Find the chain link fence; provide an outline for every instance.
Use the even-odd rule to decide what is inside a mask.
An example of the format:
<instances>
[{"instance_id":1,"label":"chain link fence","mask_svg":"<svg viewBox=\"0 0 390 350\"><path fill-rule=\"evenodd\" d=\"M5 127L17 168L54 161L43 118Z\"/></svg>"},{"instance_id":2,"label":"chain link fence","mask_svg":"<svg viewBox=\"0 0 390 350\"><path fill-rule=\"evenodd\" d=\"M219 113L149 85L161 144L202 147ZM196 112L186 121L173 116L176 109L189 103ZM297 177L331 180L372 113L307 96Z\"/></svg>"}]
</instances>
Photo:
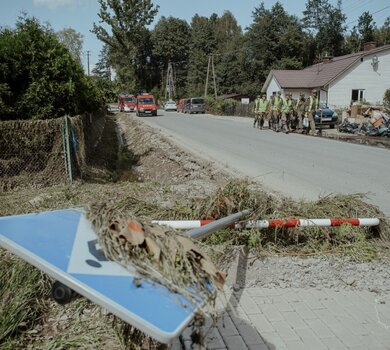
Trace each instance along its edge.
<instances>
[{"instance_id":1,"label":"chain link fence","mask_svg":"<svg viewBox=\"0 0 390 350\"><path fill-rule=\"evenodd\" d=\"M30 186L41 187L61 183L68 183L82 176L87 167L89 155L93 154L94 150L99 142L105 126L105 116L103 112L95 115L86 115L45 120L13 121L4 121L0 123L0 191L4 192L17 188Z\"/></svg>"}]
</instances>

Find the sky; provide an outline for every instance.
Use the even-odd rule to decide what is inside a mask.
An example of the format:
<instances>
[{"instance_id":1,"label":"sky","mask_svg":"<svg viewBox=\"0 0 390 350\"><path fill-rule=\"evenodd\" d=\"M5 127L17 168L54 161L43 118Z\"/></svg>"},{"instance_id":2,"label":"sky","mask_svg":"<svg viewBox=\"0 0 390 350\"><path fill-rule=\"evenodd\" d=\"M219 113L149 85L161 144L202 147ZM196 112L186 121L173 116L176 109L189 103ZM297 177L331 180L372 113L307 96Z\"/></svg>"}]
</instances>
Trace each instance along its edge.
<instances>
[{"instance_id":1,"label":"sky","mask_svg":"<svg viewBox=\"0 0 390 350\"><path fill-rule=\"evenodd\" d=\"M99 19L97 15L99 11L99 5L97 0L0 0L0 27L14 27L18 17L24 12L39 19L43 23L49 23L55 31L70 27L82 34L84 38L83 53L83 62L85 69L87 65L87 51L90 51L90 70L98 60L102 44L91 31L94 22L98 23ZM221 15L227 10L233 13L239 25L244 29L252 23L252 11L261 4L261 0L153 0L154 5L159 5L159 11L154 22L155 24L161 16L167 17L171 16L183 19L190 23L192 17L196 14L209 17L213 13ZM383 25L384 21L390 14L390 7L389 0L343 0L343 11L347 16L347 23L350 30L357 22L357 18L365 11L369 11L373 16L374 20L378 26ZM280 0L288 13L301 17L307 0ZM265 7L270 9L276 1L271 0L264 0ZM337 0L330 0L331 4L336 4Z\"/></svg>"}]
</instances>

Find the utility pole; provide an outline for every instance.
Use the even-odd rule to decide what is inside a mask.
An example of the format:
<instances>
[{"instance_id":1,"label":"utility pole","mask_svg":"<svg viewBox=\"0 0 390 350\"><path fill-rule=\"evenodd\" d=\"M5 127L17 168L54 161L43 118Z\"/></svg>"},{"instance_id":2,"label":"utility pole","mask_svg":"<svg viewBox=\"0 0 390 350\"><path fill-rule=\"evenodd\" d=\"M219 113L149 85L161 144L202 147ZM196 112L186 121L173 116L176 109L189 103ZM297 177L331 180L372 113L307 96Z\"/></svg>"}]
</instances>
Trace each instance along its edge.
<instances>
[{"instance_id":1,"label":"utility pole","mask_svg":"<svg viewBox=\"0 0 390 350\"><path fill-rule=\"evenodd\" d=\"M217 97L217 93L216 78L214 66L214 55L212 55L212 70L213 76L214 90L215 100Z\"/></svg>"},{"instance_id":2,"label":"utility pole","mask_svg":"<svg viewBox=\"0 0 390 350\"><path fill-rule=\"evenodd\" d=\"M204 96L205 97L207 96L208 88L209 73L210 69L211 57L211 55L209 55L208 60L207 74L206 77L205 89Z\"/></svg>"},{"instance_id":3,"label":"utility pole","mask_svg":"<svg viewBox=\"0 0 390 350\"><path fill-rule=\"evenodd\" d=\"M87 72L89 77L90 75L90 64L89 62L90 52L91 51L87 50Z\"/></svg>"},{"instance_id":4,"label":"utility pole","mask_svg":"<svg viewBox=\"0 0 390 350\"><path fill-rule=\"evenodd\" d=\"M209 55L208 63L206 79L205 87L205 91L204 95L205 97L207 96L208 88L209 75L210 71L210 66L211 66L213 77L214 94L215 98L217 98L217 94L216 77L214 63L214 55L212 54Z\"/></svg>"},{"instance_id":5,"label":"utility pole","mask_svg":"<svg viewBox=\"0 0 390 350\"><path fill-rule=\"evenodd\" d=\"M175 92L174 82L173 73L173 68L171 63L169 60L168 66L166 80L166 84L165 99L167 99L167 92L168 94L168 99L172 101L172 97Z\"/></svg>"}]
</instances>

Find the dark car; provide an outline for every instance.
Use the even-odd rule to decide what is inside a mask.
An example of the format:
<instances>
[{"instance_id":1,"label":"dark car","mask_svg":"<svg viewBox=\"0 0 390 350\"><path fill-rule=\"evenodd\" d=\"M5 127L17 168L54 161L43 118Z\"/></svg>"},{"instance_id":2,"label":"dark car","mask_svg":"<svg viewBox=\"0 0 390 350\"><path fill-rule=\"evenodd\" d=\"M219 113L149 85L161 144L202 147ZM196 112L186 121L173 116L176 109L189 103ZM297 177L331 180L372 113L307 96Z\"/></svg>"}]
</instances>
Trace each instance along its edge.
<instances>
[{"instance_id":1,"label":"dark car","mask_svg":"<svg viewBox=\"0 0 390 350\"><path fill-rule=\"evenodd\" d=\"M192 114L193 113L205 113L205 103L204 98L199 97L197 98L191 98L186 100L184 106L183 112L186 113Z\"/></svg>"},{"instance_id":2,"label":"dark car","mask_svg":"<svg viewBox=\"0 0 390 350\"><path fill-rule=\"evenodd\" d=\"M335 128L335 124L336 126L338 122L338 117L337 113L332 110L327 106L323 104L320 104L320 110L317 111L315 117L315 121L316 127L324 126L328 125L331 129Z\"/></svg>"}]
</instances>

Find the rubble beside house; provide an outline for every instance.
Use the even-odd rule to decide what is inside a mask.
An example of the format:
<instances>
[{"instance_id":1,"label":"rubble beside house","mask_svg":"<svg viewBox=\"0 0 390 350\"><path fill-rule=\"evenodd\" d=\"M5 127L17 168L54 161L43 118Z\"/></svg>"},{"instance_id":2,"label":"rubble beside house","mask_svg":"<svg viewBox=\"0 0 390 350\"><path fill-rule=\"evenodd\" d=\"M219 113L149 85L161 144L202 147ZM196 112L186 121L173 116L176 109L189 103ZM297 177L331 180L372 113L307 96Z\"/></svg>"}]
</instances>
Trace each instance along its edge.
<instances>
[{"instance_id":1,"label":"rubble beside house","mask_svg":"<svg viewBox=\"0 0 390 350\"><path fill-rule=\"evenodd\" d=\"M348 111L348 117L343 119L342 123L339 126L339 132L369 136L390 137L390 116L388 113L384 112L382 107L356 104L354 104Z\"/></svg>"}]
</instances>

